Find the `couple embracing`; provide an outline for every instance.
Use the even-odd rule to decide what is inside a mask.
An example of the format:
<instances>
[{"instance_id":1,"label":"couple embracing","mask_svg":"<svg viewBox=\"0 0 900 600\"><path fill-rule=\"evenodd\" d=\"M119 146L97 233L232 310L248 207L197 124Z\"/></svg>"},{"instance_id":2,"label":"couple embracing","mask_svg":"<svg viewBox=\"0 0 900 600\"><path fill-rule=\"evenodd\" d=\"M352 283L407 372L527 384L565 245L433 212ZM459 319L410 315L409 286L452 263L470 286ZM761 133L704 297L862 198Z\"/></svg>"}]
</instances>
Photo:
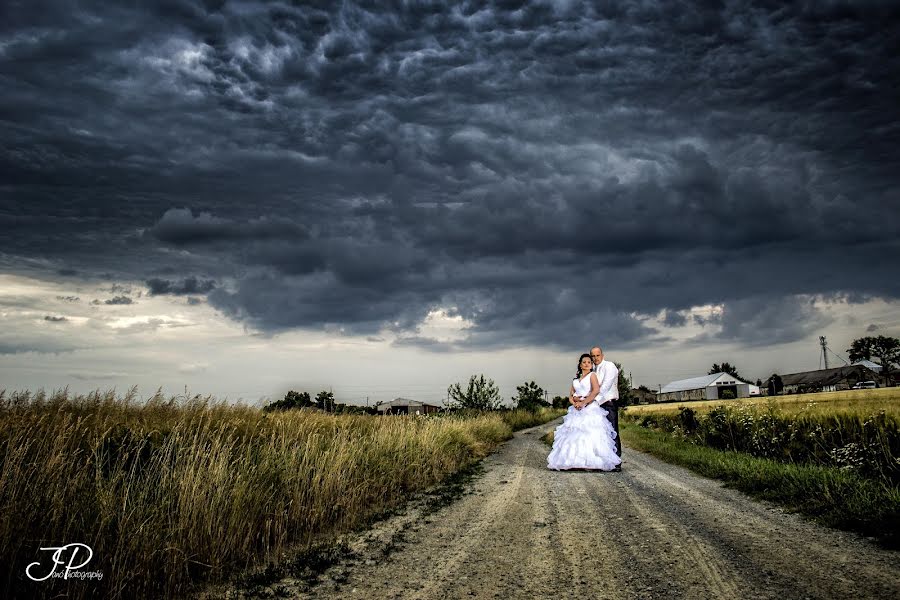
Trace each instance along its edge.
<instances>
[{"instance_id":1,"label":"couple embracing","mask_svg":"<svg viewBox=\"0 0 900 600\"><path fill-rule=\"evenodd\" d=\"M562 423L555 431L553 447L548 457L548 468L556 470L585 469L591 470L621 471L621 445L618 433L618 413L615 401L618 397L618 369L612 362L605 360L601 347L593 347L589 354L582 354L579 360L578 371L570 389L569 398L571 406Z\"/></svg>"}]
</instances>

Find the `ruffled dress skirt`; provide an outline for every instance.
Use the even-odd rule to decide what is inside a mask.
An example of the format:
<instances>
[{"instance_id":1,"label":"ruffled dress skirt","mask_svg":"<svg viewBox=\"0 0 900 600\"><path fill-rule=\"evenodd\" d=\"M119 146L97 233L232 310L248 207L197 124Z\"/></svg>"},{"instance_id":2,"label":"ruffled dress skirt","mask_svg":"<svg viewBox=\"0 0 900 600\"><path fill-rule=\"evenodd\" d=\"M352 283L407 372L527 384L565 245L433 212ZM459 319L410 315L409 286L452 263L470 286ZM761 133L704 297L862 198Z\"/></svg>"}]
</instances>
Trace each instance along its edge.
<instances>
[{"instance_id":1,"label":"ruffled dress skirt","mask_svg":"<svg viewBox=\"0 0 900 600\"><path fill-rule=\"evenodd\" d=\"M547 460L549 469L558 470L574 469L611 470L622 462L615 452L615 442L616 434L607 418L607 412L596 401L579 411L571 406L561 425L555 430L553 446Z\"/></svg>"}]
</instances>

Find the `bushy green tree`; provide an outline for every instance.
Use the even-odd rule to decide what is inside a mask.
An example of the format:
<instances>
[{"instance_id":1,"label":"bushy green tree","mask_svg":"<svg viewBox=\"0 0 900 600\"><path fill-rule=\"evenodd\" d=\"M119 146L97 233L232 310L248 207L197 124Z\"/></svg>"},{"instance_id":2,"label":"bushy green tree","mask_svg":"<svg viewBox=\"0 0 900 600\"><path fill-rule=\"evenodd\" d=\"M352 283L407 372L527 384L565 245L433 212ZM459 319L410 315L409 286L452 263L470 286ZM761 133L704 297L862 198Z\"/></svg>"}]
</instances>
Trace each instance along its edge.
<instances>
[{"instance_id":1,"label":"bushy green tree","mask_svg":"<svg viewBox=\"0 0 900 600\"><path fill-rule=\"evenodd\" d=\"M738 379L743 381L743 378L739 374L735 366L727 362L723 362L721 365L716 363L713 364L708 373L708 374L723 373L727 373Z\"/></svg>"},{"instance_id":2,"label":"bushy green tree","mask_svg":"<svg viewBox=\"0 0 900 600\"><path fill-rule=\"evenodd\" d=\"M626 376L621 363L614 363L618 370L618 378L617 387L619 395L619 399L615 402L618 406L626 406L633 403L634 399L631 389L632 382L630 378Z\"/></svg>"},{"instance_id":3,"label":"bushy green tree","mask_svg":"<svg viewBox=\"0 0 900 600\"><path fill-rule=\"evenodd\" d=\"M783 387L784 389L782 378L777 374L772 374L768 379L766 383L767 388L767 392L769 396L774 396L783 392Z\"/></svg>"},{"instance_id":4,"label":"bushy green tree","mask_svg":"<svg viewBox=\"0 0 900 600\"><path fill-rule=\"evenodd\" d=\"M283 399L270 403L262 408L263 412L279 411L304 408L313 406L309 392L298 392L290 390Z\"/></svg>"},{"instance_id":5,"label":"bushy green tree","mask_svg":"<svg viewBox=\"0 0 900 600\"><path fill-rule=\"evenodd\" d=\"M452 384L448 389L448 405L452 408L463 408L483 410L495 410L501 407L501 399L498 388L492 379L486 378L483 374L478 376L472 375L469 380L467 388L464 392L459 383Z\"/></svg>"},{"instance_id":6,"label":"bushy green tree","mask_svg":"<svg viewBox=\"0 0 900 600\"><path fill-rule=\"evenodd\" d=\"M567 397L559 396L554 396L551 402L553 408L568 408L570 405L569 399Z\"/></svg>"},{"instance_id":7,"label":"bushy green tree","mask_svg":"<svg viewBox=\"0 0 900 600\"><path fill-rule=\"evenodd\" d=\"M327 412L335 412L335 401L334 394L329 391L320 391L315 398L315 403L323 410Z\"/></svg>"},{"instance_id":8,"label":"bushy green tree","mask_svg":"<svg viewBox=\"0 0 900 600\"><path fill-rule=\"evenodd\" d=\"M517 395L511 398L517 408L535 411L539 408L549 406L549 403L544 400L545 391L533 381L531 381L517 387Z\"/></svg>"}]
</instances>

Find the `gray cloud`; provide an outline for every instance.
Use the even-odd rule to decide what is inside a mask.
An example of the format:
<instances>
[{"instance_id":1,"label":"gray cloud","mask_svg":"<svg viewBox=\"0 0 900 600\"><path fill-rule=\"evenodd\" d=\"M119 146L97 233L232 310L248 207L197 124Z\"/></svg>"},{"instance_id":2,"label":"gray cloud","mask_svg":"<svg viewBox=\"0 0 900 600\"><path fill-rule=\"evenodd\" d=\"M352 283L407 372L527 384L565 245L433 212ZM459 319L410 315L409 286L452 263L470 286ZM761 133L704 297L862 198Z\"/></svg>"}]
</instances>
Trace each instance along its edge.
<instances>
[{"instance_id":1,"label":"gray cloud","mask_svg":"<svg viewBox=\"0 0 900 600\"><path fill-rule=\"evenodd\" d=\"M715 339L741 343L751 347L763 347L792 342L809 337L823 330L832 321L810 299L801 297L791 297L775 298L767 296L758 296L732 301L725 304L720 315L714 320L721 325L721 331L714 334L705 333L692 340L693 343L706 343Z\"/></svg>"},{"instance_id":2,"label":"gray cloud","mask_svg":"<svg viewBox=\"0 0 900 600\"><path fill-rule=\"evenodd\" d=\"M0 355L9 355L29 353L54 354L58 354L68 352L79 349L79 346L67 341L41 335L31 335L23 333L8 333L0 343Z\"/></svg>"},{"instance_id":3,"label":"gray cloud","mask_svg":"<svg viewBox=\"0 0 900 600\"><path fill-rule=\"evenodd\" d=\"M823 322L822 314L797 299L812 295L899 298L900 286L874 258L900 254L898 102L894 90L900 59L892 33L900 23L900 7L880 2L779 5L642 3L392 4L344 2L315 7L249 2L238 5L184 1L176 5L135 8L98 3L15 7L0 29L1 170L0 224L11 233L0 242L0 270L16 271L27 259L74 278L101 276L147 282L152 294L208 294L211 306L266 333L304 327L375 336L383 328L400 334L398 344L447 349L420 333L422 319L437 307L454 312L471 324L456 348L523 344L578 348L602 338L625 347L666 338L666 329L687 325L687 307L712 303L726 306L717 322L692 317L719 330L716 338L751 345L805 335ZM647 325L645 316L662 314L662 331Z\"/></svg>"},{"instance_id":4,"label":"gray cloud","mask_svg":"<svg viewBox=\"0 0 900 600\"><path fill-rule=\"evenodd\" d=\"M164 295L168 294L175 295L200 294L208 292L216 287L215 281L209 280L200 280L194 276L190 276L180 281L173 281L156 278L149 279L146 283L149 289L149 295Z\"/></svg>"},{"instance_id":5,"label":"gray cloud","mask_svg":"<svg viewBox=\"0 0 900 600\"><path fill-rule=\"evenodd\" d=\"M680 327L686 325L688 320L684 311L679 312L679 311L666 310L663 319L663 323L668 327Z\"/></svg>"},{"instance_id":6,"label":"gray cloud","mask_svg":"<svg viewBox=\"0 0 900 600\"><path fill-rule=\"evenodd\" d=\"M45 321L54 322L65 322L69 320L67 318L63 316L59 316L45 315L44 319Z\"/></svg>"}]
</instances>

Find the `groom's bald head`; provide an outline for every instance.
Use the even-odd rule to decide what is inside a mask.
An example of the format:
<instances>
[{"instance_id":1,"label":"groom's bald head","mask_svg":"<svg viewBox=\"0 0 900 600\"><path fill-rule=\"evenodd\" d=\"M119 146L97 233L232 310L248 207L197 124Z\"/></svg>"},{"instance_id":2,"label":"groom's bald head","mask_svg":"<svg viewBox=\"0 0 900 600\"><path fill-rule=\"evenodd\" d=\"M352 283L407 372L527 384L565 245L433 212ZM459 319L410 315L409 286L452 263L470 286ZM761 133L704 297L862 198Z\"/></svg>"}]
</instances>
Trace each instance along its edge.
<instances>
[{"instance_id":1,"label":"groom's bald head","mask_svg":"<svg viewBox=\"0 0 900 600\"><path fill-rule=\"evenodd\" d=\"M595 365L600 364L603 360L604 355L602 349L598 346L594 346L596 347L591 348L590 353L591 358Z\"/></svg>"}]
</instances>

